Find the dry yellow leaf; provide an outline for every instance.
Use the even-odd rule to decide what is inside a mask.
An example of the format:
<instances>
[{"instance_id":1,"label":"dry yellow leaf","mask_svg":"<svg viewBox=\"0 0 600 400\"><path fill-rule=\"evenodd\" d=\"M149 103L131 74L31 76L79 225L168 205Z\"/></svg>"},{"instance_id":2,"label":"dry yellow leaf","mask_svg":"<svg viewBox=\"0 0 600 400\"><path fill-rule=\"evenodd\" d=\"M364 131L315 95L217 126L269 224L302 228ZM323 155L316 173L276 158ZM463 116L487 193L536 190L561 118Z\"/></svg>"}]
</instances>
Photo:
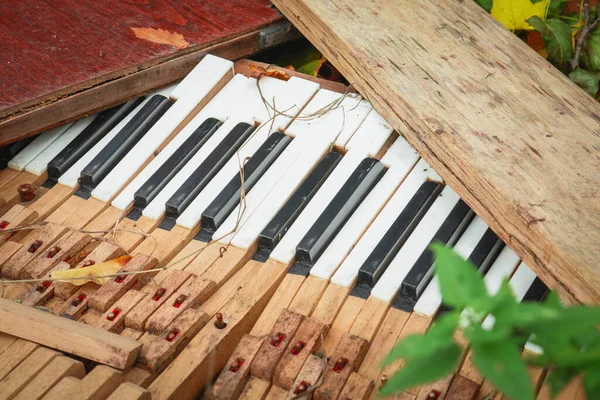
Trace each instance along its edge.
<instances>
[{"instance_id":1,"label":"dry yellow leaf","mask_svg":"<svg viewBox=\"0 0 600 400\"><path fill-rule=\"evenodd\" d=\"M189 44L181 34L177 33L173 33L165 30L152 28L133 28L132 26L132 30L137 38L150 41L155 43L162 44L172 45L178 49L183 49L189 46Z\"/></svg>"},{"instance_id":2,"label":"dry yellow leaf","mask_svg":"<svg viewBox=\"0 0 600 400\"><path fill-rule=\"evenodd\" d=\"M116 274L131 258L131 256L125 255L112 260L97 264L88 267L65 270L56 270L51 273L51 278L54 279L62 280L77 286L81 286L88 282L94 282L101 285L112 279L110 278L94 278L94 276L103 276ZM70 278L82 278L80 279L68 279Z\"/></svg>"},{"instance_id":3,"label":"dry yellow leaf","mask_svg":"<svg viewBox=\"0 0 600 400\"><path fill-rule=\"evenodd\" d=\"M527 19L533 16L537 16L545 20L546 11L550 0L543 0L536 4L532 4L531 0L494 0L492 9L491 10L491 15L508 29L512 31L517 30L533 30L533 27L526 22Z\"/></svg>"}]
</instances>

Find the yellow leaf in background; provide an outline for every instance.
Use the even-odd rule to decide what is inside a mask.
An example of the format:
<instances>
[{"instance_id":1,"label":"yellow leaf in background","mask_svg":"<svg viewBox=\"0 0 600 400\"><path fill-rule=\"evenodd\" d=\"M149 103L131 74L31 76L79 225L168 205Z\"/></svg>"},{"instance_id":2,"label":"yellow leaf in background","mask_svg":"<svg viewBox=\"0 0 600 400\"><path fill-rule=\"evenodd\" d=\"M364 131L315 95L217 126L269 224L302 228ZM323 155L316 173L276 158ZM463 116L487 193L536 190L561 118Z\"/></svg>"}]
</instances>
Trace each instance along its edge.
<instances>
[{"instance_id":1,"label":"yellow leaf in background","mask_svg":"<svg viewBox=\"0 0 600 400\"><path fill-rule=\"evenodd\" d=\"M533 27L526 22L527 19L533 16L537 16L545 20L546 11L550 0L544 0L532 5L531 0L494 0L492 9L491 10L491 15L508 29L512 31L517 30L533 30Z\"/></svg>"},{"instance_id":2,"label":"yellow leaf in background","mask_svg":"<svg viewBox=\"0 0 600 400\"><path fill-rule=\"evenodd\" d=\"M51 278L54 279L62 280L77 286L81 286L88 282L94 282L100 285L102 285L112 278L92 278L95 276L103 276L116 274L131 258L131 256L126 255L105 262L87 267L65 270L56 270L51 273ZM67 279L69 278L82 278L80 279Z\"/></svg>"}]
</instances>

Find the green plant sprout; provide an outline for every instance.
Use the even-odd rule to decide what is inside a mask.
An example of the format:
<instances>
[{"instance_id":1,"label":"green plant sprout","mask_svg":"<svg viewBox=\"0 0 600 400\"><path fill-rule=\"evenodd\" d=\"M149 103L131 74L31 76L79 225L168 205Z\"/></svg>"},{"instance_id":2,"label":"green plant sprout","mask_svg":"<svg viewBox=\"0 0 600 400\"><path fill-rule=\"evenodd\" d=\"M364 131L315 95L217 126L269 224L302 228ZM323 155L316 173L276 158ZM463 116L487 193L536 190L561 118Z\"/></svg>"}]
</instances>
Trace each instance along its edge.
<instances>
[{"instance_id":1,"label":"green plant sprout","mask_svg":"<svg viewBox=\"0 0 600 400\"><path fill-rule=\"evenodd\" d=\"M562 304L555 293L551 292L542 303L534 302L518 302L509 284L509 278L505 278L498 292L493 295L488 294L483 277L471 263L462 259L458 254L440 244L432 244L430 248L435 254L435 269L444 305L452 307L452 311L440 318L425 334L408 336L397 345L383 362L384 366L402 358L406 364L380 389L379 395L390 395L417 385L435 381L455 372L464 350L454 340L454 332L460 328L472 352L473 363L483 376L501 392L513 400L534 400L535 396L527 369L528 365L548 368L550 372L548 380L554 398L570 380L580 375L588 399L600 399L600 307L593 307L576 305L568 307ZM528 340L543 350L540 356L522 357L522 348ZM481 326L486 316L493 316L495 322L486 329Z\"/></svg>"}]
</instances>

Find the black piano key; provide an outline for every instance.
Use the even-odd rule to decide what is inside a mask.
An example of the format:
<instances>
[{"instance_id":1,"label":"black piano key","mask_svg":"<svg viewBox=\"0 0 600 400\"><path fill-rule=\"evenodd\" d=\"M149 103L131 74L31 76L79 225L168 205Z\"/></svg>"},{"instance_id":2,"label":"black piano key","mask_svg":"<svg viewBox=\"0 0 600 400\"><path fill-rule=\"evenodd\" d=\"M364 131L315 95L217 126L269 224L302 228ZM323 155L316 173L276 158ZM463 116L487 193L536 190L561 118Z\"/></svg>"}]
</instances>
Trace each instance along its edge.
<instances>
[{"instance_id":1,"label":"black piano key","mask_svg":"<svg viewBox=\"0 0 600 400\"><path fill-rule=\"evenodd\" d=\"M366 286L370 289L374 286L418 224L433 202L437 197L443 187L441 183L430 181L425 181L413 196L363 264L359 269L357 286Z\"/></svg>"},{"instance_id":2,"label":"black piano key","mask_svg":"<svg viewBox=\"0 0 600 400\"><path fill-rule=\"evenodd\" d=\"M255 128L247 123L238 123L208 157L200 165L166 203L166 216L173 219L177 218L193 200L218 172L222 167L235 153L253 132Z\"/></svg>"},{"instance_id":3,"label":"black piano key","mask_svg":"<svg viewBox=\"0 0 600 400\"><path fill-rule=\"evenodd\" d=\"M147 206L181 169L197 152L210 138L213 134L222 124L218 119L213 118L209 118L201 124L184 142L154 173L134 194L134 207L141 210Z\"/></svg>"},{"instance_id":4,"label":"black piano key","mask_svg":"<svg viewBox=\"0 0 600 400\"><path fill-rule=\"evenodd\" d=\"M270 135L267 139L244 165L244 190L246 194L251 190L254 185L279 156L292 140L289 136L279 132ZM201 219L201 227L207 236L211 236L220 226L238 204L240 200L241 186L241 181L239 171L215 198L202 214Z\"/></svg>"},{"instance_id":5,"label":"black piano key","mask_svg":"<svg viewBox=\"0 0 600 400\"><path fill-rule=\"evenodd\" d=\"M341 154L334 152L330 152L321 160L284 205L263 230L259 235L258 248L255 258L260 261L265 261L300 214L332 172L341 159Z\"/></svg>"},{"instance_id":6,"label":"black piano key","mask_svg":"<svg viewBox=\"0 0 600 400\"><path fill-rule=\"evenodd\" d=\"M123 128L98 154L82 171L80 178L80 184L88 189L94 189L118 163L151 128L170 107L173 103L171 100L161 95L154 95L149 100L142 108Z\"/></svg>"},{"instance_id":7,"label":"black piano key","mask_svg":"<svg viewBox=\"0 0 600 400\"><path fill-rule=\"evenodd\" d=\"M358 166L339 191L296 247L296 260L302 264L312 267L327 246L337 234L363 200L386 172L384 165L376 159L366 158Z\"/></svg>"},{"instance_id":8,"label":"black piano key","mask_svg":"<svg viewBox=\"0 0 600 400\"><path fill-rule=\"evenodd\" d=\"M412 267L406 276L402 283L398 297L394 303L397 308L402 308L399 303L408 302L414 305L430 281L433 274L434 255L430 249L426 248ZM473 212L464 201L459 200L443 223L435 234L430 243L439 242L452 247L465 230L475 216Z\"/></svg>"},{"instance_id":9,"label":"black piano key","mask_svg":"<svg viewBox=\"0 0 600 400\"><path fill-rule=\"evenodd\" d=\"M548 292L548 288L539 277L536 277L534 281L524 296L522 300L523 302L528 301L537 302L541 302L546 296Z\"/></svg>"},{"instance_id":10,"label":"black piano key","mask_svg":"<svg viewBox=\"0 0 600 400\"><path fill-rule=\"evenodd\" d=\"M55 181L72 166L88 151L94 146L109 132L119 123L143 101L142 97L112 108L102 112L76 137L53 159L48 163L48 179Z\"/></svg>"}]
</instances>

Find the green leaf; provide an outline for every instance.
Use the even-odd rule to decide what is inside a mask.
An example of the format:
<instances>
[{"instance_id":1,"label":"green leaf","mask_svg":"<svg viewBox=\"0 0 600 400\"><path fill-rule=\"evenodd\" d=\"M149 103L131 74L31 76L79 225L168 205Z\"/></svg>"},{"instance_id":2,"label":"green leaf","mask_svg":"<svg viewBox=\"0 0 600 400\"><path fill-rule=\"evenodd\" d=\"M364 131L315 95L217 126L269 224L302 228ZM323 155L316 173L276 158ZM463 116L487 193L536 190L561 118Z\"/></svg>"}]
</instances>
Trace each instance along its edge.
<instances>
[{"instance_id":1,"label":"green leaf","mask_svg":"<svg viewBox=\"0 0 600 400\"><path fill-rule=\"evenodd\" d=\"M449 306L456 308L460 311L466 307L472 305L476 302L484 300L489 298L482 276L472 264L464 260L456 253L452 250L438 243L435 243L430 246L435 255L435 262L434 266L439 282L443 303Z\"/></svg>"},{"instance_id":2,"label":"green leaf","mask_svg":"<svg viewBox=\"0 0 600 400\"><path fill-rule=\"evenodd\" d=\"M584 375L583 380L583 386L586 393L587 399L595 399L600 398L600 362L588 367L583 370Z\"/></svg>"},{"instance_id":3,"label":"green leaf","mask_svg":"<svg viewBox=\"0 0 600 400\"><path fill-rule=\"evenodd\" d=\"M568 0L551 0L548 6L547 14L546 18L552 18L557 17L561 15L565 9Z\"/></svg>"},{"instance_id":4,"label":"green leaf","mask_svg":"<svg viewBox=\"0 0 600 400\"><path fill-rule=\"evenodd\" d=\"M564 22L558 19L546 19L545 21L535 15L526 20L537 31L541 33L548 55L548 59L556 64L560 65L569 61L573 56L573 51L571 37L571 27Z\"/></svg>"},{"instance_id":5,"label":"green leaf","mask_svg":"<svg viewBox=\"0 0 600 400\"><path fill-rule=\"evenodd\" d=\"M541 2L545 0L531 0L530 1L532 4L536 4Z\"/></svg>"},{"instance_id":6,"label":"green leaf","mask_svg":"<svg viewBox=\"0 0 600 400\"><path fill-rule=\"evenodd\" d=\"M410 335L400 342L382 362L385 367L397 359L402 358L406 360L428 357L435 354L439 349L444 348L453 343L453 333L458 325L459 317L458 313L450 313L443 317L423 335Z\"/></svg>"},{"instance_id":7,"label":"green leaf","mask_svg":"<svg viewBox=\"0 0 600 400\"><path fill-rule=\"evenodd\" d=\"M569 74L569 78L591 96L595 97L595 96L599 89L600 72L594 72L582 69L578 67Z\"/></svg>"},{"instance_id":8,"label":"green leaf","mask_svg":"<svg viewBox=\"0 0 600 400\"><path fill-rule=\"evenodd\" d=\"M517 400L534 400L533 392L526 366L521 356L520 347L513 342L509 341L503 341L497 343L484 345L472 343L473 361L475 365L483 375L488 380L508 397Z\"/></svg>"},{"instance_id":9,"label":"green leaf","mask_svg":"<svg viewBox=\"0 0 600 400\"><path fill-rule=\"evenodd\" d=\"M578 374L577 369L567 368L557 368L550 373L550 376L545 380L549 383L552 397L556 397L570 381L574 377Z\"/></svg>"},{"instance_id":10,"label":"green leaf","mask_svg":"<svg viewBox=\"0 0 600 400\"><path fill-rule=\"evenodd\" d=\"M455 343L450 343L445 346L437 348L436 351L429 354L425 357L416 358L406 362L405 366L389 379L387 383L380 389L380 394L386 395L407 389L416 385L438 380L453 372L457 366L461 353L460 347Z\"/></svg>"},{"instance_id":11,"label":"green leaf","mask_svg":"<svg viewBox=\"0 0 600 400\"><path fill-rule=\"evenodd\" d=\"M476 3L489 13L491 11L493 4L493 0L475 0ZM541 0L536 0L539 1L543 1Z\"/></svg>"},{"instance_id":12,"label":"green leaf","mask_svg":"<svg viewBox=\"0 0 600 400\"><path fill-rule=\"evenodd\" d=\"M595 71L600 70L600 29L596 28L588 34L585 45L585 52L587 56L587 63L590 69L595 70Z\"/></svg>"},{"instance_id":13,"label":"green leaf","mask_svg":"<svg viewBox=\"0 0 600 400\"><path fill-rule=\"evenodd\" d=\"M482 327L478 325L473 325L464 329L464 334L471 344L492 344L500 342L509 338L512 332L509 326L500 326L495 323L493 329L487 330Z\"/></svg>"}]
</instances>

